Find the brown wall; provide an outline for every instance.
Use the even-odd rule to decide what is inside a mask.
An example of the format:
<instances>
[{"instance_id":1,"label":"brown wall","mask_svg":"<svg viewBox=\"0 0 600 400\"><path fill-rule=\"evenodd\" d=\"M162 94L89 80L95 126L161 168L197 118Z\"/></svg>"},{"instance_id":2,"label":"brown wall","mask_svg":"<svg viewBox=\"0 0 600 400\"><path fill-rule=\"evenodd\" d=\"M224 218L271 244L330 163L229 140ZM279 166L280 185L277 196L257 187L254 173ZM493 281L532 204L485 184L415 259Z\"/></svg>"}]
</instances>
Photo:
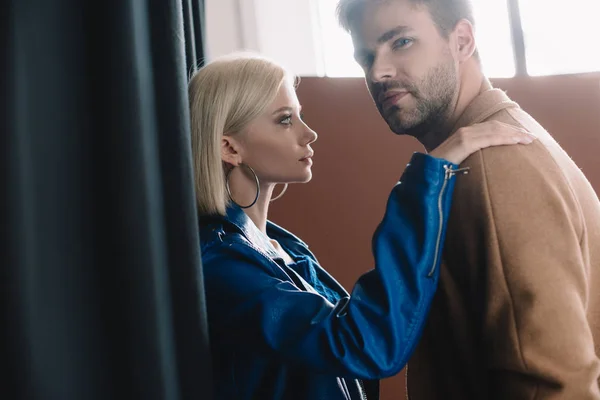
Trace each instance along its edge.
<instances>
[{"instance_id":1,"label":"brown wall","mask_svg":"<svg viewBox=\"0 0 600 400\"><path fill-rule=\"evenodd\" d=\"M370 248L370 239L383 213L386 199L391 187L400 176L413 151L423 151L415 139L393 135L379 116L370 98L362 78L303 78L298 91L308 124L320 134L315 146L314 179L307 185L292 185L285 196L272 205L270 218L299 235L309 244L322 264L349 290L357 278L373 266ZM503 89L550 132L583 170L594 187L600 194L600 168L597 163L600 156L600 73L587 75L494 80L494 85ZM404 379L402 375L383 381L382 400L404 399Z\"/></svg>"}]
</instances>

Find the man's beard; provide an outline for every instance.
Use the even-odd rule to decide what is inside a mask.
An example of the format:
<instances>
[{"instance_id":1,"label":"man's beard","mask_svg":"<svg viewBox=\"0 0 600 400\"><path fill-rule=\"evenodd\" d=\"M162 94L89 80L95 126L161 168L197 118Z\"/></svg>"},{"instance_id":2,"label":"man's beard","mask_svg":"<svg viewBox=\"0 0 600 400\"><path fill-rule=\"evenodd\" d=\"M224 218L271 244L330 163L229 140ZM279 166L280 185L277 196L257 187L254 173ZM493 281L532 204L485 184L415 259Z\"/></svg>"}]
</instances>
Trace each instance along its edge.
<instances>
[{"instance_id":1,"label":"man's beard","mask_svg":"<svg viewBox=\"0 0 600 400\"><path fill-rule=\"evenodd\" d=\"M384 111L381 104L376 101L378 109L392 131L399 135L409 135L419 139L433 131L443 130L448 120L452 105L455 101L457 90L457 75L452 61L443 62L429 70L425 76L416 84L412 83L404 84L397 82L384 83L383 91L398 88L406 90L412 95L417 106L411 110L402 109L395 105Z\"/></svg>"}]
</instances>

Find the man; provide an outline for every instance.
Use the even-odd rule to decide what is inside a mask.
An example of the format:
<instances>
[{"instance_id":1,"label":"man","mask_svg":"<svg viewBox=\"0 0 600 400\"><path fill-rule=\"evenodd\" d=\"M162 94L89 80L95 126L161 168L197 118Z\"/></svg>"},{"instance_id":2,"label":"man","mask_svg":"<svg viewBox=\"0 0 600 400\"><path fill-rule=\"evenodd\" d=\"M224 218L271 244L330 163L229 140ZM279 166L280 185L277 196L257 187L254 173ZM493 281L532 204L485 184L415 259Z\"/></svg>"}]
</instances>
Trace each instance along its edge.
<instances>
[{"instance_id":1,"label":"man","mask_svg":"<svg viewBox=\"0 0 600 400\"><path fill-rule=\"evenodd\" d=\"M472 12L468 0L341 0L338 9L340 23L352 34L356 59L364 69L369 90L381 115L394 133L414 136L429 150L435 149L441 142L461 127L489 121L520 126L535 134L539 140L530 146L504 147L483 150L471 156L461 165L471 170L457 181L439 286L421 342L409 363L408 390L412 400L433 399L599 399L600 355L600 203L589 182L570 158L541 126L501 91L493 88L482 72L476 49Z\"/></svg>"}]
</instances>

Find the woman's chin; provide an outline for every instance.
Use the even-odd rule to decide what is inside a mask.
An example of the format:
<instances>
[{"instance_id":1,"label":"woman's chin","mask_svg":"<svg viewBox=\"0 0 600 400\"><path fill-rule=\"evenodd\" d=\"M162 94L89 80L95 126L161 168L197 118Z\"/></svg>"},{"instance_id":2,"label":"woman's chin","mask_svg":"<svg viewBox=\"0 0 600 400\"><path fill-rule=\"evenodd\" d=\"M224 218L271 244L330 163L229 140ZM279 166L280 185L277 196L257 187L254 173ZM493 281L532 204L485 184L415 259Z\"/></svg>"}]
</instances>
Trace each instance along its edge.
<instances>
[{"instance_id":1,"label":"woman's chin","mask_svg":"<svg viewBox=\"0 0 600 400\"><path fill-rule=\"evenodd\" d=\"M276 180L277 183L282 184L289 183L287 184L302 183L307 183L311 181L313 176L312 175L312 171L310 170L305 170L301 175L291 176L287 177L287 179L281 179L282 177L281 176L279 180Z\"/></svg>"},{"instance_id":2,"label":"woman's chin","mask_svg":"<svg viewBox=\"0 0 600 400\"><path fill-rule=\"evenodd\" d=\"M307 183L311 181L312 179L312 171L309 170L304 179L299 182L302 183Z\"/></svg>"},{"instance_id":3,"label":"woman's chin","mask_svg":"<svg viewBox=\"0 0 600 400\"><path fill-rule=\"evenodd\" d=\"M293 180L288 183L290 184L301 184L310 182L312 179L312 174L310 174L302 177L298 177L298 178Z\"/></svg>"}]
</instances>

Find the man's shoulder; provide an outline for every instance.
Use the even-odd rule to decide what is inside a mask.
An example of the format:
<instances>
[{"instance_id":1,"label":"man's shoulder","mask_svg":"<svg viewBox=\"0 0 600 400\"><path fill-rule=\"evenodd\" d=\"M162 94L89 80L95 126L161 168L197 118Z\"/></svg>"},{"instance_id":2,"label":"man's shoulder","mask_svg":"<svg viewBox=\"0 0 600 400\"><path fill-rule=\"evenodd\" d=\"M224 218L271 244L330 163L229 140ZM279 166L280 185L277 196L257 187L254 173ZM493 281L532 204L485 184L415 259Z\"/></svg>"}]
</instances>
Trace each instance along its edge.
<instances>
[{"instance_id":1,"label":"man's shoulder","mask_svg":"<svg viewBox=\"0 0 600 400\"><path fill-rule=\"evenodd\" d=\"M544 202L550 192L561 193L561 197L570 197L570 185L564 171L575 167L567 158L558 144L543 127L524 111L519 109L501 110L487 120L493 120L525 128L539 138L533 143L526 145L521 144L491 147L478 151L465 160L460 167L470 167L469 175L458 178L455 191L457 197L483 197L492 202L503 202L537 201Z\"/></svg>"},{"instance_id":2,"label":"man's shoulder","mask_svg":"<svg viewBox=\"0 0 600 400\"><path fill-rule=\"evenodd\" d=\"M506 124L526 129L539 139L528 145L521 144L489 147L476 152L464 161L462 166L470 167L473 172L478 172L485 175L494 174L502 177L511 178L515 173L522 176L535 175L544 171L551 171L558 168L552 153L548 150L548 146L559 146L545 129L534 119L522 109L516 108L502 110L488 118L486 121L496 121Z\"/></svg>"}]
</instances>

